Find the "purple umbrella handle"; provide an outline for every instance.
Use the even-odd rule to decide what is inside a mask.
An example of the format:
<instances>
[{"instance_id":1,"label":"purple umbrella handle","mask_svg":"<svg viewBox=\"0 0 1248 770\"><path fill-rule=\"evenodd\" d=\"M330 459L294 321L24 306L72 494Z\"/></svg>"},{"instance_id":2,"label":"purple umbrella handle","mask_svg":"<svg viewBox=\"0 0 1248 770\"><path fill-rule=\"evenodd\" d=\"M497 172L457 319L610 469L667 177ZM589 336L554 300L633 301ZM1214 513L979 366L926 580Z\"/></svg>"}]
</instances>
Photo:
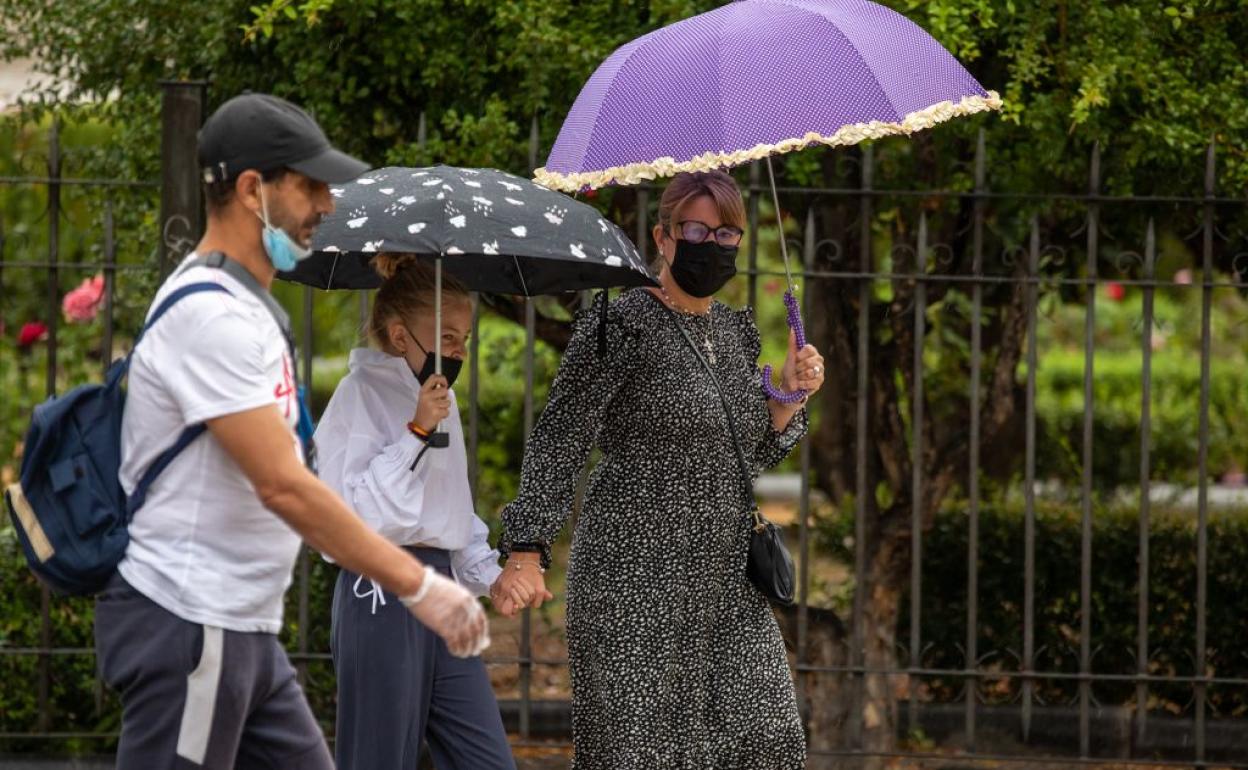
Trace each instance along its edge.
<instances>
[{"instance_id":1,"label":"purple umbrella handle","mask_svg":"<svg viewBox=\"0 0 1248 770\"><path fill-rule=\"evenodd\" d=\"M781 390L772 384L773 368L769 365L765 365L762 371L762 387L766 395L771 399L783 404L792 404L804 400L809 393L802 389L789 393ZM784 300L787 310L787 320L789 328L794 332L796 345L798 350L806 346L806 341L803 324L797 300L791 287L784 293Z\"/></svg>"}]
</instances>

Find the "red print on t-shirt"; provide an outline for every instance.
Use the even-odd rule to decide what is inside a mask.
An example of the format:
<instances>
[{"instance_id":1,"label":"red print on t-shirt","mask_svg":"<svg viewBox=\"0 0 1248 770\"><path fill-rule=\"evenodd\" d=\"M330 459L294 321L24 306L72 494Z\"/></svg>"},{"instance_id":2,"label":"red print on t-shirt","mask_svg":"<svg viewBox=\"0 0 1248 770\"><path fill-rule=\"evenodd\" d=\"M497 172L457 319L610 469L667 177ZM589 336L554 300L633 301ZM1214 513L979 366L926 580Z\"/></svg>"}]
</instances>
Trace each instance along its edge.
<instances>
[{"instance_id":1,"label":"red print on t-shirt","mask_svg":"<svg viewBox=\"0 0 1248 770\"><path fill-rule=\"evenodd\" d=\"M283 381L275 386L274 396L276 400L283 402L284 410L284 417L289 418L291 414L292 404L294 400L296 392L291 365L287 356L283 355Z\"/></svg>"}]
</instances>

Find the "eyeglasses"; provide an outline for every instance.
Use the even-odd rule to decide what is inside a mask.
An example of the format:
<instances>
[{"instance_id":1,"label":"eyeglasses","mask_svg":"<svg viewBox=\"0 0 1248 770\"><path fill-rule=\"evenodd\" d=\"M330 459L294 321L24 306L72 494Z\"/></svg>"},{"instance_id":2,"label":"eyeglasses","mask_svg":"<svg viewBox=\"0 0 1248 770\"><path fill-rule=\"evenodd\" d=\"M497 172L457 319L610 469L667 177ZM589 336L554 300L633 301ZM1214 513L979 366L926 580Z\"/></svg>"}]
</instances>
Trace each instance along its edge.
<instances>
[{"instance_id":1,"label":"eyeglasses","mask_svg":"<svg viewBox=\"0 0 1248 770\"><path fill-rule=\"evenodd\" d=\"M702 222L694 220L687 220L679 223L681 238L686 241L693 243L703 243L712 237L722 247L734 247L739 245L743 235L743 229L726 225L713 229L708 225Z\"/></svg>"}]
</instances>

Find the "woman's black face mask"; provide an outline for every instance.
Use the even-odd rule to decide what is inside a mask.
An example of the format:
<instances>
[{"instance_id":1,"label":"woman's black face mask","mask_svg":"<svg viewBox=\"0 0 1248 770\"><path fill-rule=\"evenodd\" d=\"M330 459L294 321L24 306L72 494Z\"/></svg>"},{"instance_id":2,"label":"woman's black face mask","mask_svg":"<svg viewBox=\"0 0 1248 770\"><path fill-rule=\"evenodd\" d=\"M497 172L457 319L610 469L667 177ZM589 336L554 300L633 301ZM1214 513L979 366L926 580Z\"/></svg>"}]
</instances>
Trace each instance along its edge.
<instances>
[{"instance_id":1,"label":"woman's black face mask","mask_svg":"<svg viewBox=\"0 0 1248 770\"><path fill-rule=\"evenodd\" d=\"M711 296L725 285L737 274L736 263L739 246L726 247L711 239L698 243L677 239L674 257L670 265L670 271L674 281L689 297L704 298Z\"/></svg>"}]
</instances>

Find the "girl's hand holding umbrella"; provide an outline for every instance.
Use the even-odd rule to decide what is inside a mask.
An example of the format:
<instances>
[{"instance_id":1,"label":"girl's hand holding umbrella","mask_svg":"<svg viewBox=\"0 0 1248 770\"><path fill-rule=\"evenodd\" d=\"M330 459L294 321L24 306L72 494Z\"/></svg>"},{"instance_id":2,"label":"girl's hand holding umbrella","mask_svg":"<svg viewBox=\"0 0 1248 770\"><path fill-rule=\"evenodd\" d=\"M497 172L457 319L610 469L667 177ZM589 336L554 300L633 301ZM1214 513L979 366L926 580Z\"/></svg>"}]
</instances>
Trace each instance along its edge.
<instances>
[{"instance_id":1,"label":"girl's hand holding umbrella","mask_svg":"<svg viewBox=\"0 0 1248 770\"><path fill-rule=\"evenodd\" d=\"M442 421L447 418L450 412L450 403L448 382L445 376L439 375L433 375L428 377L421 387L419 399L413 421L416 426L427 433L433 432Z\"/></svg>"}]
</instances>

